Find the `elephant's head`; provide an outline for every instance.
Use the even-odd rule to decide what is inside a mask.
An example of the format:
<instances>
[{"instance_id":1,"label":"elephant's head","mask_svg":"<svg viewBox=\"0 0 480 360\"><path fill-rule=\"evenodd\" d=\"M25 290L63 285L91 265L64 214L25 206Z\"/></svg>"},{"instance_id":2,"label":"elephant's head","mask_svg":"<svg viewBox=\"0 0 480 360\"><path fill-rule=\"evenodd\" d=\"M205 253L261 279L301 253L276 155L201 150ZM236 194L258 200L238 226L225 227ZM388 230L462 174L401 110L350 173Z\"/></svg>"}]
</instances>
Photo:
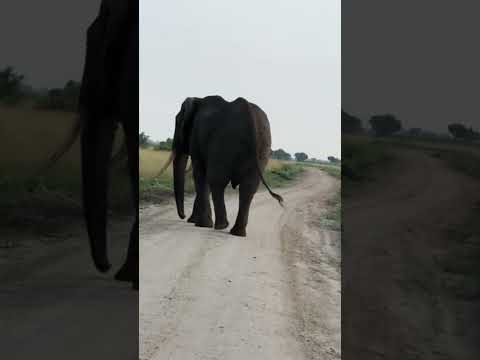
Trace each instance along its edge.
<instances>
[{"instance_id":1,"label":"elephant's head","mask_svg":"<svg viewBox=\"0 0 480 360\"><path fill-rule=\"evenodd\" d=\"M179 112L176 116L176 121L174 137L172 145L173 166L174 172L174 190L178 216L183 219L185 218L184 209L184 196L185 174L188 157L190 153L189 144L190 146L190 138L193 122L198 105L198 98L187 98L183 103Z\"/></svg>"}]
</instances>

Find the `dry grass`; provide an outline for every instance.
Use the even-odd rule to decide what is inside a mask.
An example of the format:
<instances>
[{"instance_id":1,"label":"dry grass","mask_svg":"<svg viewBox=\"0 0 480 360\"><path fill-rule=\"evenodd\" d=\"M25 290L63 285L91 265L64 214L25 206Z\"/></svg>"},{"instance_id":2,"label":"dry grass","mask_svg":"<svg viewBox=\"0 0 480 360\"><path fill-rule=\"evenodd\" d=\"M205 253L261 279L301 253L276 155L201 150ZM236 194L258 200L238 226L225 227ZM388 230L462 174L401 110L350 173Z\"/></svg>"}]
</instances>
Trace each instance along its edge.
<instances>
[{"instance_id":1,"label":"dry grass","mask_svg":"<svg viewBox=\"0 0 480 360\"><path fill-rule=\"evenodd\" d=\"M74 123L74 113L55 111L43 111L24 108L18 108L0 107L0 201L5 211L9 212L11 207L18 208L42 208L53 207L61 209L63 205L67 208L80 203L81 195L81 184L80 145L78 140L73 146L55 166L42 179L33 177L40 168L45 165L48 158L63 142L71 130ZM112 185L112 207L130 200L125 198L125 190L129 191L128 178L120 175L121 179ZM117 137L114 152L119 148L122 136L121 132Z\"/></svg>"},{"instance_id":2,"label":"dry grass","mask_svg":"<svg viewBox=\"0 0 480 360\"><path fill-rule=\"evenodd\" d=\"M30 176L34 170L44 164L50 155L68 134L69 130L73 124L74 114L61 112L37 111L26 109L13 109L0 108L0 132L2 136L2 142L0 146L0 168L3 176L24 178ZM77 143L73 148L59 164L59 168L54 169L55 173L61 169L61 173L79 174L79 149Z\"/></svg>"},{"instance_id":3,"label":"dry grass","mask_svg":"<svg viewBox=\"0 0 480 360\"><path fill-rule=\"evenodd\" d=\"M0 107L0 132L2 139L0 146L0 177L5 177L17 179L24 179L29 177L41 166L45 164L48 158L57 148L68 135L74 123L74 114L69 112L51 111L41 111L28 109ZM70 150L49 173L49 177L67 180L80 179L80 145L78 140ZM116 140L115 148L117 149L121 139L119 135Z\"/></svg>"},{"instance_id":4,"label":"dry grass","mask_svg":"<svg viewBox=\"0 0 480 360\"><path fill-rule=\"evenodd\" d=\"M150 149L139 149L139 171L140 177L147 179L154 177L162 167L167 161L169 157L170 153L169 151L157 151ZM170 176L168 177L173 177L172 166L168 166L170 167L164 172Z\"/></svg>"},{"instance_id":5,"label":"dry grass","mask_svg":"<svg viewBox=\"0 0 480 360\"><path fill-rule=\"evenodd\" d=\"M158 151L150 149L140 149L139 153L140 165L139 173L141 178L149 179L155 176L162 167L167 161L170 154L170 151ZM271 159L267 166L267 171L272 170L277 170L281 168L286 164L283 161ZM168 178L173 179L172 165L164 172Z\"/></svg>"}]
</instances>

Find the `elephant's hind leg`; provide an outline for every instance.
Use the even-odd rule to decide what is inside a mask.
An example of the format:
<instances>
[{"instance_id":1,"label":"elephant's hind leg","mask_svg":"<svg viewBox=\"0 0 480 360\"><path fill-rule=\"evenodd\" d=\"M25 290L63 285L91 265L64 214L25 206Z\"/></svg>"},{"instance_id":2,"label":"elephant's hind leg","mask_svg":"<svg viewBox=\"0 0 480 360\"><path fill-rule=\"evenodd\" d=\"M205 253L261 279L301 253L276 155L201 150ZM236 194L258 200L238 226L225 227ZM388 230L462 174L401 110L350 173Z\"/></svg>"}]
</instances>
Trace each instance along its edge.
<instances>
[{"instance_id":1,"label":"elephant's hind leg","mask_svg":"<svg viewBox=\"0 0 480 360\"><path fill-rule=\"evenodd\" d=\"M116 274L115 279L119 281L128 281L133 283L134 288L138 289L139 275L139 236L138 232L139 228L139 220L137 216L135 223L133 225L130 236L130 239L126 261Z\"/></svg>"},{"instance_id":2,"label":"elephant's hind leg","mask_svg":"<svg viewBox=\"0 0 480 360\"><path fill-rule=\"evenodd\" d=\"M199 216L199 199L197 194L195 197L192 213L191 215L187 220L187 222L192 223L196 223Z\"/></svg>"},{"instance_id":3,"label":"elephant's hind leg","mask_svg":"<svg viewBox=\"0 0 480 360\"><path fill-rule=\"evenodd\" d=\"M249 211L252 199L258 187L259 182L258 181L243 182L240 184L239 193L239 209L237 217L235 224L230 231L232 235L244 237L246 236L246 228L248 221Z\"/></svg>"},{"instance_id":4,"label":"elephant's hind leg","mask_svg":"<svg viewBox=\"0 0 480 360\"><path fill-rule=\"evenodd\" d=\"M205 176L205 172L199 165L194 168L194 177L196 194L196 201L198 198L197 209L197 213L195 217L195 226L202 227L213 227L212 215L210 203L209 198L210 193L208 185Z\"/></svg>"},{"instance_id":5,"label":"elephant's hind leg","mask_svg":"<svg viewBox=\"0 0 480 360\"><path fill-rule=\"evenodd\" d=\"M225 205L224 196L225 186L220 185L212 186L212 194L214 206L215 216L215 229L220 230L227 228L229 224L227 217L226 209Z\"/></svg>"}]
</instances>

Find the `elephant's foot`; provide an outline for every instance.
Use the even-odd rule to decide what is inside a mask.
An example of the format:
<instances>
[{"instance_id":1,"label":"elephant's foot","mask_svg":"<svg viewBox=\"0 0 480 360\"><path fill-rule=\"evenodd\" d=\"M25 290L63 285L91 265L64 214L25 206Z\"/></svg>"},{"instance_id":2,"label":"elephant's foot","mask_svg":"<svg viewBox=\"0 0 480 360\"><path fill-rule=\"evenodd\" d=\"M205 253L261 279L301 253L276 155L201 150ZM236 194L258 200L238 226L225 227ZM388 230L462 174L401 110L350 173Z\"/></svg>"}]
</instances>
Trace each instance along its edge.
<instances>
[{"instance_id":1,"label":"elephant's foot","mask_svg":"<svg viewBox=\"0 0 480 360\"><path fill-rule=\"evenodd\" d=\"M100 262L101 261L95 261L95 266L99 272L104 273L105 273L109 271L111 267L110 263L108 261L104 261Z\"/></svg>"},{"instance_id":2,"label":"elephant's foot","mask_svg":"<svg viewBox=\"0 0 480 360\"><path fill-rule=\"evenodd\" d=\"M207 218L205 219L199 219L199 220L195 222L195 226L200 227L212 228L213 227L213 223L212 219Z\"/></svg>"},{"instance_id":3,"label":"elephant's foot","mask_svg":"<svg viewBox=\"0 0 480 360\"><path fill-rule=\"evenodd\" d=\"M214 228L217 230L222 230L228 227L229 226L229 222L226 220L222 221L216 221L215 224Z\"/></svg>"},{"instance_id":4,"label":"elephant's foot","mask_svg":"<svg viewBox=\"0 0 480 360\"><path fill-rule=\"evenodd\" d=\"M187 220L188 223L196 223L197 217L192 214Z\"/></svg>"},{"instance_id":5,"label":"elephant's foot","mask_svg":"<svg viewBox=\"0 0 480 360\"><path fill-rule=\"evenodd\" d=\"M125 263L116 274L115 276L115 280L128 282L132 281L135 282L135 280L138 284L138 267L136 270L134 266L132 266L127 263Z\"/></svg>"},{"instance_id":6,"label":"elephant's foot","mask_svg":"<svg viewBox=\"0 0 480 360\"><path fill-rule=\"evenodd\" d=\"M111 266L109 262L106 254L104 250L103 252L99 249L94 249L92 252L93 261L96 268L99 272L104 273L108 272L110 270ZM103 255L95 255L99 253Z\"/></svg>"},{"instance_id":7,"label":"elephant's foot","mask_svg":"<svg viewBox=\"0 0 480 360\"><path fill-rule=\"evenodd\" d=\"M237 225L236 225L230 230L230 234L234 235L235 236L246 237L246 231L245 227L241 227Z\"/></svg>"}]
</instances>

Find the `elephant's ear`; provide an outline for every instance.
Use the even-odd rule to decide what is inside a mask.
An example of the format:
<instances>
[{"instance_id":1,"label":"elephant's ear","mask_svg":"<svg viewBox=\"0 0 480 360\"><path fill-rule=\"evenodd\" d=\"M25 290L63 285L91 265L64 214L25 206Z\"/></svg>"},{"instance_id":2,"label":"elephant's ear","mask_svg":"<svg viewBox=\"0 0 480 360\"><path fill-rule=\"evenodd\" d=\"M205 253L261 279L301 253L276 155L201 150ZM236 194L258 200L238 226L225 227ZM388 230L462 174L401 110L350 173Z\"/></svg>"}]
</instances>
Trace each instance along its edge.
<instances>
[{"instance_id":1,"label":"elephant's ear","mask_svg":"<svg viewBox=\"0 0 480 360\"><path fill-rule=\"evenodd\" d=\"M172 146L175 150L189 155L189 141L194 118L197 106L197 99L192 97L188 97L182 104L180 112L176 115L176 125L174 138Z\"/></svg>"}]
</instances>

